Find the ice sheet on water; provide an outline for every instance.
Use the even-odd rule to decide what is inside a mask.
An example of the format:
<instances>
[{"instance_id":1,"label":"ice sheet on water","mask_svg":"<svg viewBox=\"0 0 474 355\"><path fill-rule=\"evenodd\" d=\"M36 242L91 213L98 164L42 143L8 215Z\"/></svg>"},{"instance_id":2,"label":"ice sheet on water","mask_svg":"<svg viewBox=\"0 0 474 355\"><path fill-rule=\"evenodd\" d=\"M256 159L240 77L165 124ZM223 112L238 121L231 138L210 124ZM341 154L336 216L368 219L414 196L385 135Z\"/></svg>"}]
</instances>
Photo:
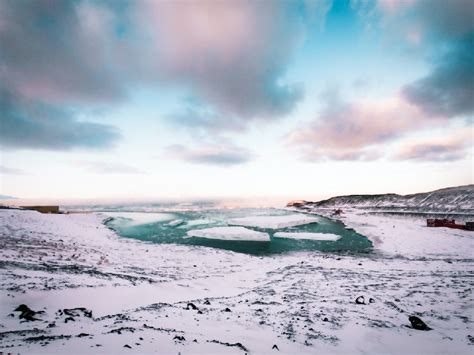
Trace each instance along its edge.
<instances>
[{"instance_id":1,"label":"ice sheet on water","mask_svg":"<svg viewBox=\"0 0 474 355\"><path fill-rule=\"evenodd\" d=\"M184 223L184 220L182 219L177 219L170 221L167 225L171 227L175 227L180 225Z\"/></svg>"},{"instance_id":2,"label":"ice sheet on water","mask_svg":"<svg viewBox=\"0 0 474 355\"><path fill-rule=\"evenodd\" d=\"M128 225L132 226L133 225L139 225L160 222L174 219L175 215L168 213L153 213L131 212L104 212L104 214L113 218L123 218L129 221Z\"/></svg>"},{"instance_id":3,"label":"ice sheet on water","mask_svg":"<svg viewBox=\"0 0 474 355\"><path fill-rule=\"evenodd\" d=\"M215 228L210 228L187 231L187 237L197 237L201 238L214 239L234 241L250 241L269 242L270 238L268 234L263 232L254 231L243 227L213 227Z\"/></svg>"},{"instance_id":4,"label":"ice sheet on water","mask_svg":"<svg viewBox=\"0 0 474 355\"><path fill-rule=\"evenodd\" d=\"M273 237L278 238L294 239L303 240L329 241L335 241L340 240L341 236L335 234L325 233L319 233L297 232L278 232L273 235Z\"/></svg>"},{"instance_id":5,"label":"ice sheet on water","mask_svg":"<svg viewBox=\"0 0 474 355\"><path fill-rule=\"evenodd\" d=\"M215 221L205 218L201 218L199 219L195 219L189 220L186 222L186 226L193 226L206 224L210 224L215 223Z\"/></svg>"},{"instance_id":6,"label":"ice sheet on water","mask_svg":"<svg viewBox=\"0 0 474 355\"><path fill-rule=\"evenodd\" d=\"M227 222L232 225L237 225L262 228L275 229L285 228L308 224L311 223L318 222L320 219L313 217L309 217L305 215L299 214L294 214L292 215L268 216L257 216L238 218L231 219Z\"/></svg>"}]
</instances>

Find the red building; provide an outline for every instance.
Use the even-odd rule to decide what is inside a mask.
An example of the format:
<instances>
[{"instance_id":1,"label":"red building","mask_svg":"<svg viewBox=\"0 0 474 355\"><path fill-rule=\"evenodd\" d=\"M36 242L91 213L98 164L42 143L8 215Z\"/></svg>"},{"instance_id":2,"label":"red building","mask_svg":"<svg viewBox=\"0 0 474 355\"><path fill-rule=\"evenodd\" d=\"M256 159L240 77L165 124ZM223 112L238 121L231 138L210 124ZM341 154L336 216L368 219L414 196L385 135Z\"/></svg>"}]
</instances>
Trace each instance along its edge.
<instances>
[{"instance_id":1,"label":"red building","mask_svg":"<svg viewBox=\"0 0 474 355\"><path fill-rule=\"evenodd\" d=\"M459 229L468 229L466 225L458 224L456 224L454 219L427 219L427 226L430 227L445 227ZM467 223L471 224L471 221Z\"/></svg>"}]
</instances>

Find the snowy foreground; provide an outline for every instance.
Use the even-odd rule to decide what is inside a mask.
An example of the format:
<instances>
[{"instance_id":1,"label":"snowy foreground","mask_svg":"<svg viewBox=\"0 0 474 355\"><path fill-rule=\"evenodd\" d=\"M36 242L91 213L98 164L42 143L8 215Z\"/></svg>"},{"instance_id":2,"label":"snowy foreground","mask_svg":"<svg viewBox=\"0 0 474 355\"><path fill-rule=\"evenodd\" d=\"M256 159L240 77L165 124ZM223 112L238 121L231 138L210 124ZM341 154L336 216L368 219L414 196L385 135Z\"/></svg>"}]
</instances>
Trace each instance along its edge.
<instances>
[{"instance_id":1,"label":"snowy foreground","mask_svg":"<svg viewBox=\"0 0 474 355\"><path fill-rule=\"evenodd\" d=\"M223 354L300 353L390 353L411 354L434 353L470 353L474 352L473 309L474 232L425 227L423 219L370 215L355 210L344 217L344 223L370 238L374 244L374 253L355 256L309 252L269 257L258 257L198 246L153 244L119 237L100 223L104 217L96 214L44 215L30 211L0 210L0 300L0 352L107 352L139 352ZM413 315L420 317L432 330L424 331L412 328L408 318Z\"/></svg>"}]
</instances>

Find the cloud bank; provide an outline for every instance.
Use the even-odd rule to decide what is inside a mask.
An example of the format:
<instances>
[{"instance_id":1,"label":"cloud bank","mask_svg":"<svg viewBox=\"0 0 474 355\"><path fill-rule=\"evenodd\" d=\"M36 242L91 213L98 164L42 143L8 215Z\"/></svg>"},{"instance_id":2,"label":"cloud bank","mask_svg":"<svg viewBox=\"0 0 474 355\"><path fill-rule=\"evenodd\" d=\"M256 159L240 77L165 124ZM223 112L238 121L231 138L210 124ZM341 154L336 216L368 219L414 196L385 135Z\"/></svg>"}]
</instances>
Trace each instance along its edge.
<instances>
[{"instance_id":1,"label":"cloud bank","mask_svg":"<svg viewBox=\"0 0 474 355\"><path fill-rule=\"evenodd\" d=\"M74 112L55 106L36 101L0 90L0 146L5 149L15 149L24 148L58 150L68 150L74 148L102 149L111 147L120 137L120 133L112 126L98 123L79 121L75 116Z\"/></svg>"},{"instance_id":2,"label":"cloud bank","mask_svg":"<svg viewBox=\"0 0 474 355\"><path fill-rule=\"evenodd\" d=\"M470 154L472 156L473 151L472 150L473 132L471 128L466 128L461 130L455 131L453 135L444 139L434 139L422 141L416 141L408 143L397 152L394 159L403 160L411 160L423 162L449 162L459 160L464 158Z\"/></svg>"},{"instance_id":3,"label":"cloud bank","mask_svg":"<svg viewBox=\"0 0 474 355\"><path fill-rule=\"evenodd\" d=\"M170 157L184 161L197 164L211 165L223 167L238 165L246 163L252 160L253 156L247 149L228 144L204 144L193 147L188 147L181 145L174 145L169 147L165 150L165 154Z\"/></svg>"},{"instance_id":4,"label":"cloud bank","mask_svg":"<svg viewBox=\"0 0 474 355\"><path fill-rule=\"evenodd\" d=\"M8 115L1 115L2 124L9 130L4 135L4 145L14 148L68 149L75 147L89 147L108 146L118 138L113 128L99 123L80 123L64 110L71 105L77 109L123 103L132 88L157 86L183 90L209 105L215 114L193 120L195 125L203 124L204 129L213 125L222 130L244 127L250 119L272 120L289 114L303 95L303 88L298 84L284 81L286 68L307 24L315 19L322 21L328 9L327 1L317 1L309 5L305 2L235 1L179 1L175 2L146 0L93 2L85 0L27 0L2 2L0 14L0 40L3 49L0 55L0 79L9 93ZM27 132L20 141L12 133ZM31 107L42 107L40 116Z\"/></svg>"},{"instance_id":5,"label":"cloud bank","mask_svg":"<svg viewBox=\"0 0 474 355\"><path fill-rule=\"evenodd\" d=\"M12 168L2 165L0 165L0 174L19 175L26 175L28 174L24 171L20 169Z\"/></svg>"},{"instance_id":6,"label":"cloud bank","mask_svg":"<svg viewBox=\"0 0 474 355\"><path fill-rule=\"evenodd\" d=\"M454 117L468 115L472 115L474 111L474 31L473 33L459 40L454 43L450 44L450 50L438 60L433 69L427 76L405 86L402 90L404 96L411 102L421 107L428 115L447 117Z\"/></svg>"},{"instance_id":7,"label":"cloud bank","mask_svg":"<svg viewBox=\"0 0 474 355\"><path fill-rule=\"evenodd\" d=\"M406 40L413 43L431 58L432 64L432 70L426 76L406 85L402 89L402 94L406 99L422 108L429 115L449 118L474 114L474 55L472 49L474 45L474 14L472 0L409 0L405 1L379 0L372 4L371 10L365 12L366 20L369 14L378 13L382 28L386 30L395 29L397 33L406 31Z\"/></svg>"},{"instance_id":8,"label":"cloud bank","mask_svg":"<svg viewBox=\"0 0 474 355\"><path fill-rule=\"evenodd\" d=\"M145 172L141 170L129 165L121 163L104 161L82 161L77 163L84 168L89 172L100 174L145 174Z\"/></svg>"},{"instance_id":9,"label":"cloud bank","mask_svg":"<svg viewBox=\"0 0 474 355\"><path fill-rule=\"evenodd\" d=\"M426 129L433 125L438 127L444 121L446 126L447 120L472 122L474 110L474 16L471 0L409 0L405 1L383 0L366 1L352 0L352 6L369 28L374 25L380 29L391 34L396 33L395 37L402 33L404 40L416 46L431 58L432 68L427 75L401 87L399 94L389 98L373 101L363 100L348 102L342 99L338 93L326 94L321 97L324 107L317 117L308 124L296 129L286 137L286 142L300 151L304 159L309 161L332 160L372 160L384 155L384 145L393 142L411 132ZM396 155L396 159L439 161L455 160L465 156L466 142L459 137L457 141L437 142L429 142L410 144Z\"/></svg>"},{"instance_id":10,"label":"cloud bank","mask_svg":"<svg viewBox=\"0 0 474 355\"><path fill-rule=\"evenodd\" d=\"M332 90L325 93L321 96L324 106L321 112L312 122L293 131L286 138L286 143L302 150L304 159L309 161L332 160L372 160L378 158L381 154L380 150L373 147L382 145L399 137L407 132L420 127L424 116L417 107L397 98L385 100L369 100L354 102L348 102L341 98L339 91Z\"/></svg>"}]
</instances>

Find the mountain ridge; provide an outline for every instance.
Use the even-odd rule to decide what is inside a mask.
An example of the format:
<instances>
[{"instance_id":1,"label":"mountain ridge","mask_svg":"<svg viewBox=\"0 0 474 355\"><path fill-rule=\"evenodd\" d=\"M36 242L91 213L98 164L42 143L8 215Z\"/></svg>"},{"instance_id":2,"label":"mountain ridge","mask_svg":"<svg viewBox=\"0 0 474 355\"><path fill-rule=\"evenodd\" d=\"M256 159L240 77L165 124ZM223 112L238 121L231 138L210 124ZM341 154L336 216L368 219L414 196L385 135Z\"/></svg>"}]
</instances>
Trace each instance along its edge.
<instances>
[{"instance_id":1,"label":"mountain ridge","mask_svg":"<svg viewBox=\"0 0 474 355\"><path fill-rule=\"evenodd\" d=\"M405 195L401 195L393 193L379 194L358 194L337 196L315 202L302 200L289 202L286 207L294 207L305 210L309 209L346 208L352 207L361 208L367 208L404 211L411 210L415 212L459 212L474 213L474 184L444 188L432 191Z\"/></svg>"}]
</instances>

